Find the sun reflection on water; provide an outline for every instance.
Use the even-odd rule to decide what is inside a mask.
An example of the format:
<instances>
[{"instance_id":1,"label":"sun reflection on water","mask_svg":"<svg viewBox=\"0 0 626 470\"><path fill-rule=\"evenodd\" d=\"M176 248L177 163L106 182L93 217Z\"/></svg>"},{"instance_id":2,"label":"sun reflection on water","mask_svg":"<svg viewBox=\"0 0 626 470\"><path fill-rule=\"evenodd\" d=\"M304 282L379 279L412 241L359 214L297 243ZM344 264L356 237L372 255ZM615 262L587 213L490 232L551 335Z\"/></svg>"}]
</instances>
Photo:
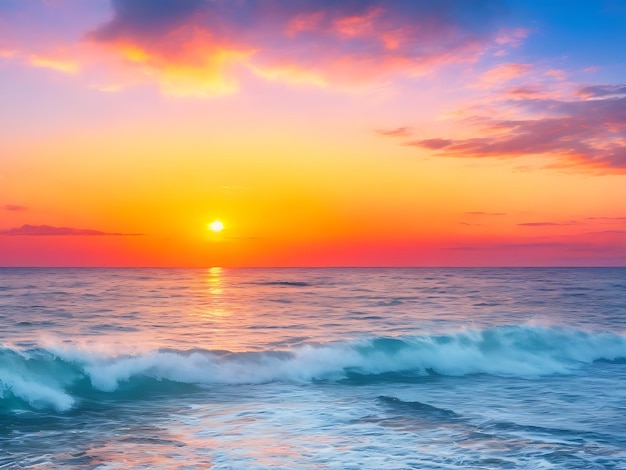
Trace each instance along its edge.
<instances>
[{"instance_id":1,"label":"sun reflection on water","mask_svg":"<svg viewBox=\"0 0 626 470\"><path fill-rule=\"evenodd\" d=\"M208 275L206 279L209 288L208 290L211 295L218 296L223 293L222 267L212 267L208 269Z\"/></svg>"},{"instance_id":2,"label":"sun reflection on water","mask_svg":"<svg viewBox=\"0 0 626 470\"><path fill-rule=\"evenodd\" d=\"M203 312L203 317L208 318L223 317L230 316L232 312L230 309L226 308L227 302L224 297L224 286L223 271L221 267L210 267L207 272L206 280L208 296L208 307Z\"/></svg>"}]
</instances>

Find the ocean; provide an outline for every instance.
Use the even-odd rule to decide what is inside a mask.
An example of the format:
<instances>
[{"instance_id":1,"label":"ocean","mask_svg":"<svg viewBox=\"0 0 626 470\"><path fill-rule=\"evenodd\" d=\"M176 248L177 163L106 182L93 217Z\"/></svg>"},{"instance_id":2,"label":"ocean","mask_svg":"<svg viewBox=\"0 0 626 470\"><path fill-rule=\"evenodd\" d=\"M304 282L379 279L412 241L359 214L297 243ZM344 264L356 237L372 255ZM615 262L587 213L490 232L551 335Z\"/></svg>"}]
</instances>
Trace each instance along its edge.
<instances>
[{"instance_id":1,"label":"ocean","mask_svg":"<svg viewBox=\"0 0 626 470\"><path fill-rule=\"evenodd\" d=\"M626 469L626 268L306 268L211 269L5 268L0 269L0 469L599 469Z\"/></svg>"}]
</instances>

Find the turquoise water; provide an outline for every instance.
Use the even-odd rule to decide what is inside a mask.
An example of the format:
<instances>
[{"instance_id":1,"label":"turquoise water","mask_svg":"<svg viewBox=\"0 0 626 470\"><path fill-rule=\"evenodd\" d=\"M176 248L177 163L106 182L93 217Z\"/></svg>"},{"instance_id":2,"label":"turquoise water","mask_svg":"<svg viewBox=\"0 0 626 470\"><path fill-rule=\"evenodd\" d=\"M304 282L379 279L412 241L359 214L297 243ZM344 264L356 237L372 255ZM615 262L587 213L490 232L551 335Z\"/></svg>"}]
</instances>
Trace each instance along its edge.
<instances>
[{"instance_id":1,"label":"turquoise water","mask_svg":"<svg viewBox=\"0 0 626 470\"><path fill-rule=\"evenodd\" d=\"M0 468L160 468L173 469L316 468L325 469L494 468L626 468L626 268L537 269L45 269L0 269Z\"/></svg>"}]
</instances>

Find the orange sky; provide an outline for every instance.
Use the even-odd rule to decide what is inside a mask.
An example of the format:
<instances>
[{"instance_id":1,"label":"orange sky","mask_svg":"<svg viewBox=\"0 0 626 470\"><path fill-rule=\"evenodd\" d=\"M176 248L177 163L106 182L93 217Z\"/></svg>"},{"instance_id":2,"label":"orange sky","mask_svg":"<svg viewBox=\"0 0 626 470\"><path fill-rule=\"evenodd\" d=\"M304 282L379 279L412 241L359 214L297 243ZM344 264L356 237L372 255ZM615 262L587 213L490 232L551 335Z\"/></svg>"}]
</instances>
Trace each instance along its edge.
<instances>
[{"instance_id":1,"label":"orange sky","mask_svg":"<svg viewBox=\"0 0 626 470\"><path fill-rule=\"evenodd\" d=\"M617 39L626 39L626 11L613 3L578 4L565 11L536 2L425 2L404 0L359 2L245 0L235 9L230 2L197 0L119 1L32 0L0 4L0 266L441 266L626 265L626 85L619 81L626 69ZM225 224L222 233L211 233L205 226L217 218Z\"/></svg>"}]
</instances>

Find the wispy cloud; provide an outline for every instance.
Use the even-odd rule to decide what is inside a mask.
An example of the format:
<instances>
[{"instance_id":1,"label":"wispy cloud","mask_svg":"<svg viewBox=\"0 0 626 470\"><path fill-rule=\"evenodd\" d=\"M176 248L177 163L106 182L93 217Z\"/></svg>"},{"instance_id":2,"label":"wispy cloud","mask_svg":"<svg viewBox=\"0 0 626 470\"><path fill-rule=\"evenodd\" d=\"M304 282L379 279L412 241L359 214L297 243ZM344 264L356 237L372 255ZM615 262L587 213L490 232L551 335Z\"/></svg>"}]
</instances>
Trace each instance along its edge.
<instances>
[{"instance_id":1,"label":"wispy cloud","mask_svg":"<svg viewBox=\"0 0 626 470\"><path fill-rule=\"evenodd\" d=\"M376 133L383 136L392 137L407 137L411 135L411 129L408 127L396 127L398 128L386 129L380 129L376 130Z\"/></svg>"},{"instance_id":2,"label":"wispy cloud","mask_svg":"<svg viewBox=\"0 0 626 470\"><path fill-rule=\"evenodd\" d=\"M98 230L74 228L70 227L58 227L46 225L30 225L26 224L18 227L0 231L0 235L11 236L139 236L143 234L131 233L119 233L98 231Z\"/></svg>"},{"instance_id":3,"label":"wispy cloud","mask_svg":"<svg viewBox=\"0 0 626 470\"><path fill-rule=\"evenodd\" d=\"M12 204L7 204L3 206L4 209L8 211L14 211L18 212L21 211L25 211L29 209L25 206Z\"/></svg>"},{"instance_id":4,"label":"wispy cloud","mask_svg":"<svg viewBox=\"0 0 626 470\"><path fill-rule=\"evenodd\" d=\"M565 100L529 98L511 102L507 106L536 117L525 119L501 119L477 115L463 121L475 126L481 137L460 139L435 137L409 141L403 144L433 150L436 155L463 158L514 158L532 155L542 155L554 159L548 167L577 168L602 173L626 173L626 97L613 97L621 88L607 85L594 88L586 93L594 93L594 99L581 99ZM600 98L602 93L612 89L611 96Z\"/></svg>"},{"instance_id":5,"label":"wispy cloud","mask_svg":"<svg viewBox=\"0 0 626 470\"><path fill-rule=\"evenodd\" d=\"M526 28L516 28L511 30L503 30L497 35L496 39L496 43L502 46L507 45L514 47L519 47L523 42L530 34L530 29Z\"/></svg>"},{"instance_id":6,"label":"wispy cloud","mask_svg":"<svg viewBox=\"0 0 626 470\"><path fill-rule=\"evenodd\" d=\"M464 212L465 215L474 216L504 216L508 214L501 212L494 212L474 211Z\"/></svg>"},{"instance_id":7,"label":"wispy cloud","mask_svg":"<svg viewBox=\"0 0 626 470\"><path fill-rule=\"evenodd\" d=\"M546 72L545 71L545 75L553 78L557 80L563 80L567 79L567 74L564 70L558 69L551 69Z\"/></svg>"},{"instance_id":8,"label":"wispy cloud","mask_svg":"<svg viewBox=\"0 0 626 470\"><path fill-rule=\"evenodd\" d=\"M517 78L522 77L528 73L531 68L530 64L510 63L506 63L504 64L500 64L483 73L478 80L473 86L479 88L487 89L499 85L501 85Z\"/></svg>"},{"instance_id":9,"label":"wispy cloud","mask_svg":"<svg viewBox=\"0 0 626 470\"><path fill-rule=\"evenodd\" d=\"M510 98L518 100L519 99L536 99L547 98L550 96L548 92L543 85L539 84L523 84L525 85L514 86L509 88L504 91Z\"/></svg>"},{"instance_id":10,"label":"wispy cloud","mask_svg":"<svg viewBox=\"0 0 626 470\"><path fill-rule=\"evenodd\" d=\"M78 72L79 66L77 62L70 60L50 57L46 57L39 55L31 55L28 60L30 64L36 67L46 68L54 70L60 72L70 74L74 74Z\"/></svg>"},{"instance_id":11,"label":"wispy cloud","mask_svg":"<svg viewBox=\"0 0 626 470\"><path fill-rule=\"evenodd\" d=\"M462 222L458 222L459 225L470 226L484 226L484 224L474 223Z\"/></svg>"},{"instance_id":12,"label":"wispy cloud","mask_svg":"<svg viewBox=\"0 0 626 470\"><path fill-rule=\"evenodd\" d=\"M626 257L626 246L624 242L626 235L626 231L620 230L589 232L570 235L534 237L508 241L500 240L478 241L474 243L469 243L447 246L447 250L482 253L486 255L496 255L501 259L508 259L525 264L534 259L542 262L569 259L575 264L598 264L598 256L602 257L603 264L620 264ZM605 263L612 258L613 262Z\"/></svg>"},{"instance_id":13,"label":"wispy cloud","mask_svg":"<svg viewBox=\"0 0 626 470\"><path fill-rule=\"evenodd\" d=\"M581 88L577 91L577 95L583 98L613 97L626 95L626 84L619 85L591 85L585 86Z\"/></svg>"},{"instance_id":14,"label":"wispy cloud","mask_svg":"<svg viewBox=\"0 0 626 470\"><path fill-rule=\"evenodd\" d=\"M566 222L528 222L520 223L516 224L519 226L528 227L540 227L561 226L565 226L578 225L579 223L575 221L570 221Z\"/></svg>"}]
</instances>

